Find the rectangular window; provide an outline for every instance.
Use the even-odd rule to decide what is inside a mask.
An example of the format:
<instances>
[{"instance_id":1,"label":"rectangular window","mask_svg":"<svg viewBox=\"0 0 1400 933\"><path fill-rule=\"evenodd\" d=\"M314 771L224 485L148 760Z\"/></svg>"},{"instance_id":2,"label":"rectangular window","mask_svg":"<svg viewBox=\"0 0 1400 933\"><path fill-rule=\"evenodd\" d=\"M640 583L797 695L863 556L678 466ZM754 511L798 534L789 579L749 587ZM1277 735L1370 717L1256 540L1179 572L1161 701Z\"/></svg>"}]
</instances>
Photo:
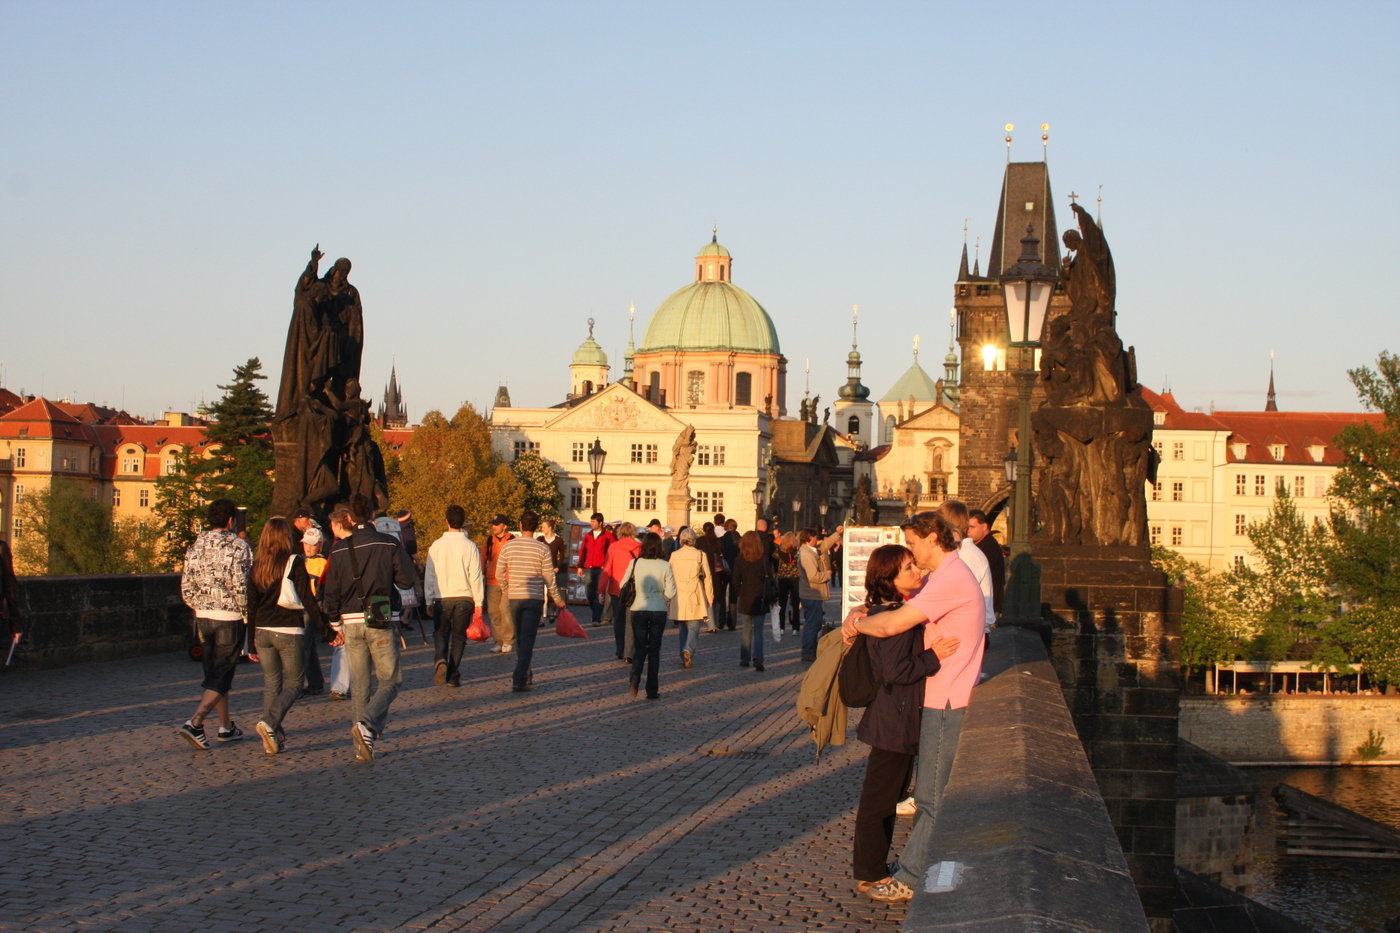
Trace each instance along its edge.
<instances>
[{"instance_id":1,"label":"rectangular window","mask_svg":"<svg viewBox=\"0 0 1400 933\"><path fill-rule=\"evenodd\" d=\"M1184 442L1178 442L1173 442L1173 449L1172 460L1185 460Z\"/></svg>"},{"instance_id":2,"label":"rectangular window","mask_svg":"<svg viewBox=\"0 0 1400 933\"><path fill-rule=\"evenodd\" d=\"M112 489L111 504L113 508L119 508L121 504L121 490L117 488Z\"/></svg>"},{"instance_id":3,"label":"rectangular window","mask_svg":"<svg viewBox=\"0 0 1400 933\"><path fill-rule=\"evenodd\" d=\"M1161 541L1161 526L1156 524L1150 525L1150 543L1153 545L1160 545Z\"/></svg>"},{"instance_id":4,"label":"rectangular window","mask_svg":"<svg viewBox=\"0 0 1400 933\"><path fill-rule=\"evenodd\" d=\"M17 505L23 502L25 497L25 486L21 484L16 484L14 487L14 504Z\"/></svg>"},{"instance_id":5,"label":"rectangular window","mask_svg":"<svg viewBox=\"0 0 1400 933\"><path fill-rule=\"evenodd\" d=\"M1152 445L1157 454L1159 461L1165 459L1164 442L1157 440L1153 440Z\"/></svg>"},{"instance_id":6,"label":"rectangular window","mask_svg":"<svg viewBox=\"0 0 1400 933\"><path fill-rule=\"evenodd\" d=\"M514 458L517 459L524 453L533 453L538 454L539 450L539 442L533 441L518 440L513 442L513 448Z\"/></svg>"},{"instance_id":7,"label":"rectangular window","mask_svg":"<svg viewBox=\"0 0 1400 933\"><path fill-rule=\"evenodd\" d=\"M1183 530L1182 526L1172 526L1171 531L1171 545L1178 548L1183 542Z\"/></svg>"},{"instance_id":8,"label":"rectangular window","mask_svg":"<svg viewBox=\"0 0 1400 933\"><path fill-rule=\"evenodd\" d=\"M1254 480L1254 494L1257 496L1263 496L1267 494L1266 476L1262 475L1255 475Z\"/></svg>"},{"instance_id":9,"label":"rectangular window","mask_svg":"<svg viewBox=\"0 0 1400 933\"><path fill-rule=\"evenodd\" d=\"M138 505L142 508L148 508L150 504L150 497L149 490L143 489L138 492Z\"/></svg>"},{"instance_id":10,"label":"rectangular window","mask_svg":"<svg viewBox=\"0 0 1400 933\"><path fill-rule=\"evenodd\" d=\"M570 488L570 508L575 509L581 509L585 507L585 499L584 490L580 487L574 486Z\"/></svg>"},{"instance_id":11,"label":"rectangular window","mask_svg":"<svg viewBox=\"0 0 1400 933\"><path fill-rule=\"evenodd\" d=\"M655 490L647 489L630 489L628 497L628 509L633 510L652 510L656 508L656 495Z\"/></svg>"},{"instance_id":12,"label":"rectangular window","mask_svg":"<svg viewBox=\"0 0 1400 933\"><path fill-rule=\"evenodd\" d=\"M1234 518L1235 526L1234 534L1241 536L1247 534L1248 523L1247 516L1242 514L1236 514Z\"/></svg>"},{"instance_id":13,"label":"rectangular window","mask_svg":"<svg viewBox=\"0 0 1400 933\"><path fill-rule=\"evenodd\" d=\"M1239 571L1245 570L1247 566L1245 558L1241 555L1236 555L1234 558L1234 568Z\"/></svg>"},{"instance_id":14,"label":"rectangular window","mask_svg":"<svg viewBox=\"0 0 1400 933\"><path fill-rule=\"evenodd\" d=\"M163 473L166 475L173 475L176 473L178 466L178 461L173 456L165 460L163 464Z\"/></svg>"},{"instance_id":15,"label":"rectangular window","mask_svg":"<svg viewBox=\"0 0 1400 933\"><path fill-rule=\"evenodd\" d=\"M141 472L141 457L123 457L121 461L121 473L138 474Z\"/></svg>"},{"instance_id":16,"label":"rectangular window","mask_svg":"<svg viewBox=\"0 0 1400 933\"><path fill-rule=\"evenodd\" d=\"M1323 475L1314 476L1314 496L1321 499L1327 495L1328 482L1328 478Z\"/></svg>"},{"instance_id":17,"label":"rectangular window","mask_svg":"<svg viewBox=\"0 0 1400 933\"><path fill-rule=\"evenodd\" d=\"M640 464L656 464L658 457L658 445L652 444L632 443L630 450L630 462Z\"/></svg>"},{"instance_id":18,"label":"rectangular window","mask_svg":"<svg viewBox=\"0 0 1400 933\"><path fill-rule=\"evenodd\" d=\"M721 513L725 511L723 492L703 492L696 492L696 511L702 514Z\"/></svg>"},{"instance_id":19,"label":"rectangular window","mask_svg":"<svg viewBox=\"0 0 1400 933\"><path fill-rule=\"evenodd\" d=\"M581 463L586 462L586 444L583 442L573 442L571 446L571 462L576 463Z\"/></svg>"},{"instance_id":20,"label":"rectangular window","mask_svg":"<svg viewBox=\"0 0 1400 933\"><path fill-rule=\"evenodd\" d=\"M724 466L726 462L726 447L722 445L699 445L697 449L697 464L703 466Z\"/></svg>"},{"instance_id":21,"label":"rectangular window","mask_svg":"<svg viewBox=\"0 0 1400 933\"><path fill-rule=\"evenodd\" d=\"M1235 495L1245 495L1247 491L1247 476L1244 474L1235 474Z\"/></svg>"},{"instance_id":22,"label":"rectangular window","mask_svg":"<svg viewBox=\"0 0 1400 933\"><path fill-rule=\"evenodd\" d=\"M64 457L61 462L61 469L65 471L76 471L78 467L76 458Z\"/></svg>"},{"instance_id":23,"label":"rectangular window","mask_svg":"<svg viewBox=\"0 0 1400 933\"><path fill-rule=\"evenodd\" d=\"M22 536L23 528L22 519L15 517L13 520L13 529L12 536L15 540Z\"/></svg>"},{"instance_id":24,"label":"rectangular window","mask_svg":"<svg viewBox=\"0 0 1400 933\"><path fill-rule=\"evenodd\" d=\"M26 464L26 448L20 447L14 448L14 466L18 468L23 468Z\"/></svg>"},{"instance_id":25,"label":"rectangular window","mask_svg":"<svg viewBox=\"0 0 1400 933\"><path fill-rule=\"evenodd\" d=\"M1183 492L1183 482L1172 482L1172 501L1178 502L1183 501L1184 497Z\"/></svg>"},{"instance_id":26,"label":"rectangular window","mask_svg":"<svg viewBox=\"0 0 1400 933\"><path fill-rule=\"evenodd\" d=\"M1160 501L1162 498L1162 483L1158 481L1152 484L1152 490L1151 497L1152 501Z\"/></svg>"},{"instance_id":27,"label":"rectangular window","mask_svg":"<svg viewBox=\"0 0 1400 933\"><path fill-rule=\"evenodd\" d=\"M1294 487L1293 494L1295 498L1302 498L1306 496L1306 476L1295 476L1294 481Z\"/></svg>"}]
</instances>

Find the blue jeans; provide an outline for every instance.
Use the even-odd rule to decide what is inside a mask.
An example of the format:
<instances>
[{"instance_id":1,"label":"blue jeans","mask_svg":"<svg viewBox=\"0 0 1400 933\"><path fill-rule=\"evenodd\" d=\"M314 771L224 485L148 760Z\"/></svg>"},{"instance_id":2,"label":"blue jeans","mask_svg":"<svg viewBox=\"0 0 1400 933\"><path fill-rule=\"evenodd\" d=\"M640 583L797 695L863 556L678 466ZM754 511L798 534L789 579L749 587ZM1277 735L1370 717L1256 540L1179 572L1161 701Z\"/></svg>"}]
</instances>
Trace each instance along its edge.
<instances>
[{"instance_id":1,"label":"blue jeans","mask_svg":"<svg viewBox=\"0 0 1400 933\"><path fill-rule=\"evenodd\" d=\"M262 720L275 731L280 731L286 714L297 698L304 673L305 636L271 632L259 629L256 633L254 646L264 678Z\"/></svg>"},{"instance_id":2,"label":"blue jeans","mask_svg":"<svg viewBox=\"0 0 1400 933\"><path fill-rule=\"evenodd\" d=\"M648 697L659 696L659 670L660 651L668 614L664 611L635 611L630 612L635 644L631 675L631 681L639 684L645 663L646 671L646 693Z\"/></svg>"},{"instance_id":3,"label":"blue jeans","mask_svg":"<svg viewBox=\"0 0 1400 933\"><path fill-rule=\"evenodd\" d=\"M762 614L751 615L746 613L739 613L740 631L740 658L741 664L755 663L763 665L764 659L763 629L768 615Z\"/></svg>"},{"instance_id":4,"label":"blue jeans","mask_svg":"<svg viewBox=\"0 0 1400 933\"><path fill-rule=\"evenodd\" d=\"M435 661L447 661L446 679L450 682L457 682L459 678L459 668L466 641L466 629L470 624L475 608L474 600L467 596L439 599L434 622Z\"/></svg>"},{"instance_id":5,"label":"blue jeans","mask_svg":"<svg viewBox=\"0 0 1400 933\"><path fill-rule=\"evenodd\" d=\"M539 599L527 599L523 600L509 600L509 609L515 628L517 658L512 680L514 687L522 688L532 682L531 662L534 648L543 612L543 602Z\"/></svg>"},{"instance_id":6,"label":"blue jeans","mask_svg":"<svg viewBox=\"0 0 1400 933\"><path fill-rule=\"evenodd\" d=\"M321 667L318 649L319 632L315 626L308 624L304 626L304 656L305 678L306 688L313 690L325 690L325 678Z\"/></svg>"},{"instance_id":7,"label":"blue jeans","mask_svg":"<svg viewBox=\"0 0 1400 933\"><path fill-rule=\"evenodd\" d=\"M941 797L948 781L955 756L965 709L949 709L939 710L924 708L922 715L914 797L918 808L908 840L899 858L894 876L915 891L921 890L923 878L930 863L934 826Z\"/></svg>"},{"instance_id":8,"label":"blue jeans","mask_svg":"<svg viewBox=\"0 0 1400 933\"><path fill-rule=\"evenodd\" d=\"M345 639L345 661L349 669L353 722L366 722L378 735L385 727L389 707L396 696L402 681L398 640L394 628L380 629L371 628L362 623L347 623L343 628ZM370 674L371 662L378 682L372 696L370 692Z\"/></svg>"},{"instance_id":9,"label":"blue jeans","mask_svg":"<svg viewBox=\"0 0 1400 933\"><path fill-rule=\"evenodd\" d=\"M606 597L606 593L600 596L599 585L602 569L601 567L592 567L587 569L586 596L590 608L592 625L601 625L603 606L603 601Z\"/></svg>"},{"instance_id":10,"label":"blue jeans","mask_svg":"<svg viewBox=\"0 0 1400 933\"><path fill-rule=\"evenodd\" d=\"M802 600L803 623L801 636L802 642L802 657L807 658L815 658L818 642L820 638L823 621L823 601L816 598Z\"/></svg>"},{"instance_id":11,"label":"blue jeans","mask_svg":"<svg viewBox=\"0 0 1400 933\"><path fill-rule=\"evenodd\" d=\"M693 657L698 651L700 627L703 620L680 620L679 647L681 654L689 650Z\"/></svg>"}]
</instances>

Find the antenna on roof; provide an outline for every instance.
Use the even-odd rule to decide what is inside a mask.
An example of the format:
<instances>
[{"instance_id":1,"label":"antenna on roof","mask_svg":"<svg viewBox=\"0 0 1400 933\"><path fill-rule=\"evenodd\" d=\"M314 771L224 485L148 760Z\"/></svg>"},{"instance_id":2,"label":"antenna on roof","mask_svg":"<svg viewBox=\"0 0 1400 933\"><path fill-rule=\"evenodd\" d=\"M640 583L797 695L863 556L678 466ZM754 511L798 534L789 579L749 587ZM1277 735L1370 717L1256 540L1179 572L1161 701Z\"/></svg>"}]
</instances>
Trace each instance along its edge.
<instances>
[{"instance_id":1,"label":"antenna on roof","mask_svg":"<svg viewBox=\"0 0 1400 933\"><path fill-rule=\"evenodd\" d=\"M1102 195L1103 185L1099 183L1098 188L1098 192L1096 200L1096 216L1095 221L1097 225L1102 226L1101 218L1102 216L1102 205L1103 199Z\"/></svg>"}]
</instances>

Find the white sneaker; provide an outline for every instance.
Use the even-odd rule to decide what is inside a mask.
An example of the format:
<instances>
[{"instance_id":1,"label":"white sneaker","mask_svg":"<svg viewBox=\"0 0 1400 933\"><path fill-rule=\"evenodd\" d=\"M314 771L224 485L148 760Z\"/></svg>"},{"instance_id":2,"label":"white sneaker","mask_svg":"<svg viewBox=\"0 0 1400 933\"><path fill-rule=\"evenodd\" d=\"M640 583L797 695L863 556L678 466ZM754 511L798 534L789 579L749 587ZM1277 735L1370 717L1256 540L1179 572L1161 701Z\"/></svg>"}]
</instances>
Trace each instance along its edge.
<instances>
[{"instance_id":1,"label":"white sneaker","mask_svg":"<svg viewBox=\"0 0 1400 933\"><path fill-rule=\"evenodd\" d=\"M490 653L500 653L502 650L502 646L498 645L493 645L491 649L490 648Z\"/></svg>"},{"instance_id":2,"label":"white sneaker","mask_svg":"<svg viewBox=\"0 0 1400 933\"><path fill-rule=\"evenodd\" d=\"M917 806L914 798L912 796L904 799L897 803L895 809L896 816L913 816L917 811Z\"/></svg>"},{"instance_id":3,"label":"white sneaker","mask_svg":"<svg viewBox=\"0 0 1400 933\"><path fill-rule=\"evenodd\" d=\"M513 645L504 645L501 649L501 653L511 653L513 650Z\"/></svg>"}]
</instances>

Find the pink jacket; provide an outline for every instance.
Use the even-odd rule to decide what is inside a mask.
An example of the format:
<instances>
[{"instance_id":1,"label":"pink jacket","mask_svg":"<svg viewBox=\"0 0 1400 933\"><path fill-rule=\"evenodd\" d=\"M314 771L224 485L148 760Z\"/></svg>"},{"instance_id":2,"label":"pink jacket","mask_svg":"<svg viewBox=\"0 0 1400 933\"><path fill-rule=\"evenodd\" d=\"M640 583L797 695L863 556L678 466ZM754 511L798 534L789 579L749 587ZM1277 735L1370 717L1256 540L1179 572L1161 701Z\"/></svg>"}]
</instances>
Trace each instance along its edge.
<instances>
[{"instance_id":1,"label":"pink jacket","mask_svg":"<svg viewBox=\"0 0 1400 933\"><path fill-rule=\"evenodd\" d=\"M611 596L619 595L622 580L631 561L638 556L641 548L639 541L633 537L618 538L608 549L600 577L599 586Z\"/></svg>"}]
</instances>

